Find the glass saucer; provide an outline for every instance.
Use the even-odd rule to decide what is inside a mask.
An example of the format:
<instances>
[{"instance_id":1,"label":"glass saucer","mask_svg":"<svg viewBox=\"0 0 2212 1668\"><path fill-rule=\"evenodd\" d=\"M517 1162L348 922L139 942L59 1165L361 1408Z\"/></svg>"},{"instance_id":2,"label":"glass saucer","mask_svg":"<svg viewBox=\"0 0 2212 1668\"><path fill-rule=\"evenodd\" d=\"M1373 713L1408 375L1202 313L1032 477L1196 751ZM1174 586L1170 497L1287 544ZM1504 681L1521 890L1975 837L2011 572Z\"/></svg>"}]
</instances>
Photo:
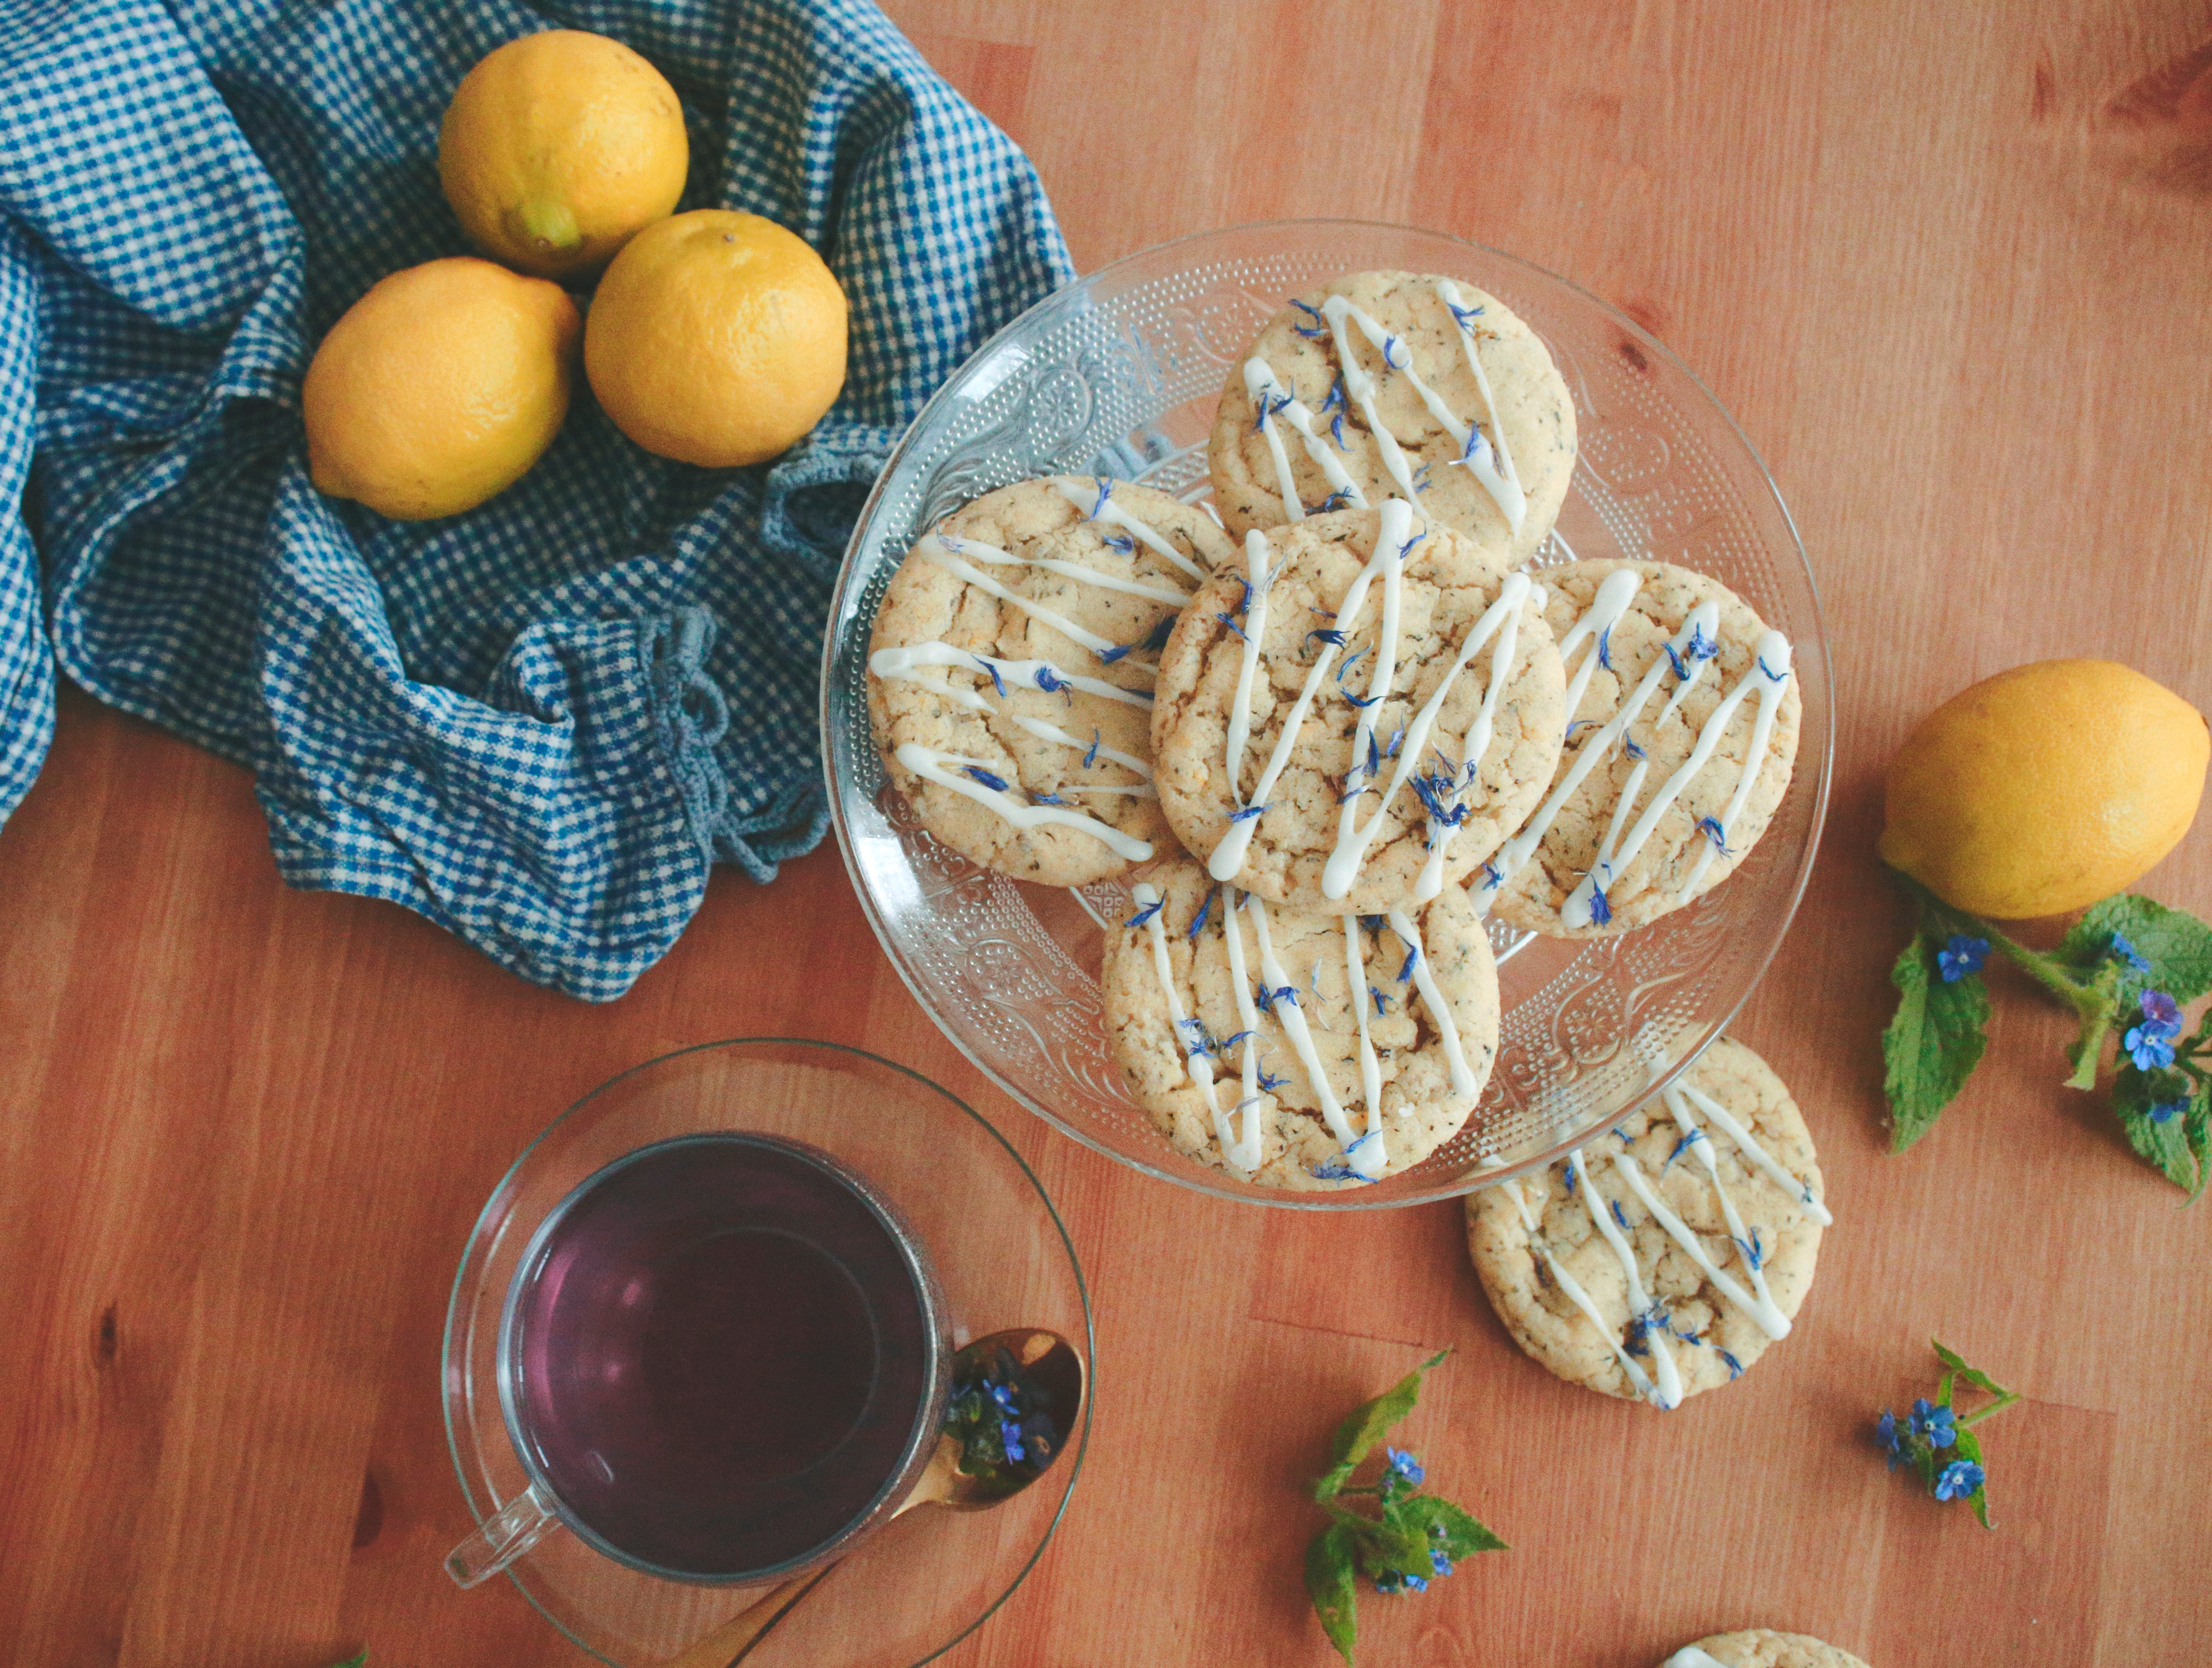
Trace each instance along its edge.
<instances>
[{"instance_id":1,"label":"glass saucer","mask_svg":"<svg viewBox=\"0 0 2212 1668\"><path fill-rule=\"evenodd\" d=\"M502 1179L477 1220L454 1280L444 1340L441 1373L448 1442L467 1506L481 1524L527 1486L500 1410L495 1361L502 1306L514 1267L540 1221L577 1183L618 1155L652 1142L700 1132L749 1130L805 1142L853 1166L879 1188L928 1246L952 1314L955 1344L1013 1325L1046 1327L1066 1336L1090 1367L1094 1340L1088 1296L1070 1237L1035 1175L988 1121L911 1070L856 1049L798 1039L743 1039L690 1048L633 1068L585 1097L540 1134ZM985 1511L913 1510L869 1538L776 1624L747 1659L750 1668L909 1668L948 1650L1003 1604L1041 1556L1072 1495L1087 1442L1091 1405L1086 1398L1072 1447L1044 1477L1014 1498ZM763 1595L763 1590L674 1583L618 1564L556 1531L507 1572L528 1599L572 1641L614 1668L658 1668Z\"/></svg>"}]
</instances>

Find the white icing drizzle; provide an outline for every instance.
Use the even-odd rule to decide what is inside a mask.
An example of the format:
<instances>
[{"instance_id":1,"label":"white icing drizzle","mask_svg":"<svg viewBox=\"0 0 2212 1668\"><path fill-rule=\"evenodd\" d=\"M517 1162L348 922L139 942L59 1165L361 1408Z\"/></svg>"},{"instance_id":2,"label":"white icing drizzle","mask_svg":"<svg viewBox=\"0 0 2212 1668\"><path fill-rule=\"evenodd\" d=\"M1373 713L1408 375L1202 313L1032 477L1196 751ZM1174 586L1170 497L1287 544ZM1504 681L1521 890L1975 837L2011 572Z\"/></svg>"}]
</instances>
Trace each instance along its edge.
<instances>
[{"instance_id":1,"label":"white icing drizzle","mask_svg":"<svg viewBox=\"0 0 2212 1668\"><path fill-rule=\"evenodd\" d=\"M1480 763L1493 738L1497 712L1516 654L1522 604L1531 587L1524 574L1510 575L1498 599L1480 621L1444 682L1418 716L1407 743L1406 756L1412 759L1422 746L1450 682L1494 629L1498 639L1481 706L1462 744L1463 778L1453 792L1455 804L1479 780ZM1430 852L1416 882L1415 901L1426 902L1441 894L1448 852L1461 823L1439 823L1432 815L1430 820Z\"/></svg>"},{"instance_id":2,"label":"white icing drizzle","mask_svg":"<svg viewBox=\"0 0 2212 1668\"><path fill-rule=\"evenodd\" d=\"M1756 661L1708 716L1687 758L1665 782L1614 850L1601 850L1598 863L1570 895L1561 908L1561 919L1570 928L1587 925L1593 918L1592 895L1632 864L1666 811L1711 758L1735 711L1754 689L1759 695L1759 711L1729 817L1739 814L1764 761L1774 718L1789 672L1790 650L1787 638L1769 628L1759 639ZM1681 890L1686 897L1704 872L1712 854L1709 848ZM1632 793L1624 791L1622 804L1632 803ZM1781 676L1771 676L1763 667L1771 667ZM1725 840L1728 824L1723 819L1721 839ZM1632 775L1632 785L1641 786L1638 775Z\"/></svg>"},{"instance_id":3,"label":"white icing drizzle","mask_svg":"<svg viewBox=\"0 0 2212 1668\"><path fill-rule=\"evenodd\" d=\"M1243 1034L1241 1109L1247 1111L1241 1139L1231 1143L1225 1124L1216 1126L1226 1162L1248 1174L1258 1169L1264 1152L1265 1116L1277 1105L1272 1095L1261 1087L1258 1046L1259 1014L1252 996L1238 916L1237 894L1234 887L1223 887L1224 930L1240 1030Z\"/></svg>"},{"instance_id":4,"label":"white icing drizzle","mask_svg":"<svg viewBox=\"0 0 2212 1668\"><path fill-rule=\"evenodd\" d=\"M1324 867L1322 888L1325 896L1343 897L1353 884L1367 849L1383 823L1387 809L1416 770L1437 719L1455 679L1494 635L1499 640L1483 703L1463 742L1466 780L1454 785L1455 797L1474 781L1479 761L1491 743L1497 711L1517 646L1521 612L1533 588L1528 576L1517 573L1508 576L1498 597L1464 636L1455 660L1432 694L1407 725L1394 771L1373 815L1364 826L1354 826L1360 795L1348 796L1340 811L1339 840ZM1431 817L1430 853L1416 883L1415 902L1427 902L1442 892L1446 853L1458 825L1439 825ZM1354 740L1354 771L1365 746L1364 731Z\"/></svg>"},{"instance_id":5,"label":"white icing drizzle","mask_svg":"<svg viewBox=\"0 0 2212 1668\"><path fill-rule=\"evenodd\" d=\"M1154 847L1084 813L1060 806L1022 804L1004 791L944 768L945 764L971 765L988 770L990 764L909 743L900 744L894 755L905 768L991 809L1016 827L1024 828L1049 825L1072 827L1095 836L1121 857L1134 863L1152 858Z\"/></svg>"},{"instance_id":6,"label":"white icing drizzle","mask_svg":"<svg viewBox=\"0 0 2212 1668\"><path fill-rule=\"evenodd\" d=\"M1632 1248L1613 1216L1610 1200L1601 1209L1600 1198L1591 1184L1581 1149L1570 1153L1568 1162L1590 1218L1616 1256L1624 1274L1632 1323L1643 1322L1644 1336L1652 1355L1656 1383L1655 1404L1666 1410L1678 1407L1683 1396L1680 1378L1666 1341L1668 1334L1664 1313L1645 1291Z\"/></svg>"},{"instance_id":7,"label":"white icing drizzle","mask_svg":"<svg viewBox=\"0 0 2212 1668\"><path fill-rule=\"evenodd\" d=\"M1004 714L1012 724L1042 740L1055 743L1086 753L1095 745L1098 755L1135 773L1148 782L1153 779L1153 770L1146 761L1103 743L1088 742L1047 722L1018 714Z\"/></svg>"},{"instance_id":8,"label":"white icing drizzle","mask_svg":"<svg viewBox=\"0 0 2212 1668\"><path fill-rule=\"evenodd\" d=\"M1350 585L1336 616L1335 630L1348 634L1364 601L1370 583L1380 573L1395 569L1408 544L1413 506L1401 500L1386 500L1379 510L1380 524L1372 557ZM1325 641L1285 722L1275 746L1253 791L1250 804L1264 805L1290 759L1299 730L1339 652L1339 645ZM1218 882L1232 879L1239 870L1259 818L1250 816L1231 823L1207 860L1208 870ZM1241 688L1240 694L1249 697L1249 688Z\"/></svg>"},{"instance_id":9,"label":"white icing drizzle","mask_svg":"<svg viewBox=\"0 0 2212 1668\"><path fill-rule=\"evenodd\" d=\"M1339 808L1340 826L1337 841L1323 867L1322 895L1339 900L1348 895L1366 847L1382 820L1389 801L1416 755L1402 744L1392 783L1364 831L1358 828L1360 794L1350 791L1370 754L1381 701L1390 694L1395 674L1402 591L1402 548L1400 559L1384 568L1381 621L1371 662L1365 706L1358 709L1352 745L1352 764L1346 773L1346 792ZM1410 526L1410 510L1395 499L1384 507L1386 519L1395 506Z\"/></svg>"},{"instance_id":10,"label":"white icing drizzle","mask_svg":"<svg viewBox=\"0 0 2212 1668\"><path fill-rule=\"evenodd\" d=\"M913 546L913 552L998 599L1010 604L1101 657L1120 646L1038 603L1014 592L955 552L938 534L926 534ZM1118 663L1137 670L1157 672L1157 665L1125 658Z\"/></svg>"},{"instance_id":11,"label":"white icing drizzle","mask_svg":"<svg viewBox=\"0 0 2212 1668\"><path fill-rule=\"evenodd\" d=\"M1146 522L1129 513L1110 497L1113 482L1100 477L1085 482L1065 476L1053 476L1050 481L1060 495L1090 519L1126 530L1147 547L1201 583L1207 578L1206 572Z\"/></svg>"},{"instance_id":12,"label":"white icing drizzle","mask_svg":"<svg viewBox=\"0 0 2212 1668\"><path fill-rule=\"evenodd\" d=\"M1367 1112L1366 1129L1360 1145L1373 1143L1378 1172L1387 1159L1382 1110L1382 1083L1379 1064L1370 1038L1368 1014L1369 996L1363 945L1358 916L1348 914L1340 918L1344 940L1347 986L1356 1026L1361 1089Z\"/></svg>"},{"instance_id":13,"label":"white icing drizzle","mask_svg":"<svg viewBox=\"0 0 2212 1668\"><path fill-rule=\"evenodd\" d=\"M1290 986L1293 995L1274 999L1271 1010L1290 1040L1313 1089L1328 1127L1349 1156L1358 1138L1334 1094L1304 1016L1295 998L1296 984L1274 954L1265 903L1259 897L1247 893L1244 902L1255 925L1263 982L1273 991Z\"/></svg>"},{"instance_id":14,"label":"white icing drizzle","mask_svg":"<svg viewBox=\"0 0 2212 1668\"><path fill-rule=\"evenodd\" d=\"M940 641L884 648L871 655L869 670L884 680L911 682L947 695L961 705L985 713L998 711L976 688L967 688L915 676L918 667L943 667L974 671L987 667L996 670L1001 679L1048 693L1040 675L1043 673L1078 691L1148 709L1155 703L1151 694L1124 689L1102 679L1064 672L1045 660L1010 660L962 650Z\"/></svg>"},{"instance_id":15,"label":"white icing drizzle","mask_svg":"<svg viewBox=\"0 0 2212 1668\"><path fill-rule=\"evenodd\" d=\"M1393 434L1383 425L1375 404L1376 380L1360 365L1345 325L1348 317L1355 314L1364 327L1379 332L1380 326L1344 296L1331 296L1324 301L1322 311L1329 325L1346 391L1358 405L1386 469L1401 494L1409 501L1418 494L1412 473L1401 447ZM1392 365L1385 354L1386 367L1393 369L1410 369L1411 351L1400 343L1408 359L1407 367Z\"/></svg>"},{"instance_id":16,"label":"white icing drizzle","mask_svg":"<svg viewBox=\"0 0 2212 1668\"><path fill-rule=\"evenodd\" d=\"M1162 895L1149 883L1138 883L1132 894L1138 905L1152 911L1146 923L1155 971L1164 998L1176 1040L1185 1053L1188 1078L1200 1089L1224 1150L1231 1143L1226 1134L1226 1124L1215 1088L1211 1060L1182 1004L1172 970L1159 907Z\"/></svg>"},{"instance_id":17,"label":"white icing drizzle","mask_svg":"<svg viewBox=\"0 0 2212 1668\"><path fill-rule=\"evenodd\" d=\"M1725 1665L1694 1644L1683 1647L1668 1659L1661 1668L1727 1668Z\"/></svg>"},{"instance_id":18,"label":"white icing drizzle","mask_svg":"<svg viewBox=\"0 0 2212 1668\"><path fill-rule=\"evenodd\" d=\"M1808 1184L1796 1178L1761 1146L1730 1111L1691 1083L1679 1082L1667 1095L1670 1112L1674 1111L1673 1097L1680 1095L1696 1106L1708 1121L1723 1131L1743 1156L1759 1168L1783 1192L1796 1198L1804 1213L1823 1227L1832 1225L1834 1218Z\"/></svg>"},{"instance_id":19,"label":"white icing drizzle","mask_svg":"<svg viewBox=\"0 0 2212 1668\"><path fill-rule=\"evenodd\" d=\"M1245 545L1249 590L1238 680L1227 724L1226 738L1227 777L1232 802L1242 805L1238 785L1243 756L1249 739L1251 693L1258 666L1267 621L1266 591L1267 587L1267 540L1259 529L1247 532Z\"/></svg>"},{"instance_id":20,"label":"white icing drizzle","mask_svg":"<svg viewBox=\"0 0 2212 1668\"><path fill-rule=\"evenodd\" d=\"M1759 702L1745 767L1725 812L1719 819L1719 840L1710 841L1682 887L1686 895L1694 892L1745 808L1764 762L1785 683L1792 670L1790 645L1779 633L1768 632L1762 636L1752 675L1759 677Z\"/></svg>"},{"instance_id":21,"label":"white icing drizzle","mask_svg":"<svg viewBox=\"0 0 2212 1668\"><path fill-rule=\"evenodd\" d=\"M1541 1233L1540 1222L1531 1210L1516 1180L1509 1180L1501 1184L1514 1200L1535 1252L1541 1256L1553 1280L1607 1343L1616 1361L1638 1395L1648 1400L1655 1399L1655 1387L1650 1376L1626 1350L1585 1289L1554 1256Z\"/></svg>"},{"instance_id":22,"label":"white icing drizzle","mask_svg":"<svg viewBox=\"0 0 2212 1668\"><path fill-rule=\"evenodd\" d=\"M1527 501L1498 415L1495 399L1480 355L1473 327L1462 315L1466 311L1462 293L1454 281L1440 277L1434 286L1457 326L1465 353L1490 421L1490 434L1486 444L1474 448L1462 459L1505 516L1514 534L1520 533L1526 518ZM1445 418L1446 426L1466 448L1469 436ZM1438 400L1429 400L1431 411L1443 417ZM1494 468L1488 458L1493 452L1498 461Z\"/></svg>"},{"instance_id":23,"label":"white icing drizzle","mask_svg":"<svg viewBox=\"0 0 2212 1668\"><path fill-rule=\"evenodd\" d=\"M1485 882L1476 893L1477 901L1486 912L1496 892L1531 859L1567 801L1625 736L1673 664L1663 653L1647 670L1613 717L1583 747L1540 808L1488 864ZM1717 628L1718 604L1707 602L1694 608L1671 643L1679 655L1700 631L1710 642ZM1579 622L1567 634L1565 641L1573 646L1584 622Z\"/></svg>"},{"instance_id":24,"label":"white icing drizzle","mask_svg":"<svg viewBox=\"0 0 2212 1668\"><path fill-rule=\"evenodd\" d=\"M1634 568L1623 567L1608 574L1600 585L1589 608L1562 638L1558 648L1564 664L1573 668L1564 705L1571 727L1601 659L1601 651L1610 654L1607 646L1608 633L1627 612L1644 580Z\"/></svg>"},{"instance_id":25,"label":"white icing drizzle","mask_svg":"<svg viewBox=\"0 0 2212 1668\"><path fill-rule=\"evenodd\" d=\"M1080 564L1056 559L1019 555L971 538L938 535L942 543L957 555L989 566L1034 567L1103 588L1181 607L1188 602L1191 592L1125 579Z\"/></svg>"},{"instance_id":26,"label":"white icing drizzle","mask_svg":"<svg viewBox=\"0 0 2212 1668\"><path fill-rule=\"evenodd\" d=\"M1285 514L1289 522L1303 521L1307 513L1297 493L1290 458L1274 424L1277 415L1287 419L1301 438L1310 458L1319 469L1334 493L1342 493L1352 507L1367 507L1369 500L1328 445L1316 433L1313 411L1282 385L1264 358L1255 355L1247 360L1243 373L1247 391L1259 413L1259 425L1274 464Z\"/></svg>"},{"instance_id":27,"label":"white icing drizzle","mask_svg":"<svg viewBox=\"0 0 2212 1668\"><path fill-rule=\"evenodd\" d=\"M1747 1163L1757 1168L1800 1212L1826 1227L1833 1218L1808 1184L1792 1175L1762 1148L1734 1115L1703 1091L1686 1083L1669 1088L1660 1100L1703 1167L1752 1286L1749 1289L1717 1266L1696 1234L1669 1208L1628 1151L1613 1154L1615 1167L1626 1185L1674 1242L1690 1256L1713 1286L1772 1339L1787 1336L1792 1324L1774 1301L1753 1240L1720 1175L1716 1149L1690 1109L1692 1102L1729 1137ZM1659 1376L1656 1396L1581 1289L1571 1283L1537 1233L1537 1224L1522 1202L1521 1210L1534 1242L1570 1297L1604 1334L1638 1391L1664 1408L1679 1404L1679 1380L1665 1341L1669 1333L1664 1312L1645 1294L1631 1247L1612 1215L1614 1206L1591 1186L1583 1152L1577 1149L1567 1159L1589 1218L1620 1261L1627 1285L1632 1321L1640 1321ZM1676 1385L1668 1400L1668 1378Z\"/></svg>"},{"instance_id":28,"label":"white icing drizzle","mask_svg":"<svg viewBox=\"0 0 2212 1668\"><path fill-rule=\"evenodd\" d=\"M1412 980L1429 1010L1446 1058L1455 1093L1472 1096L1480 1085L1465 1056L1449 1004L1434 980L1427 955L1413 923L1401 909L1388 910L1385 918L1391 928L1413 955Z\"/></svg>"}]
</instances>

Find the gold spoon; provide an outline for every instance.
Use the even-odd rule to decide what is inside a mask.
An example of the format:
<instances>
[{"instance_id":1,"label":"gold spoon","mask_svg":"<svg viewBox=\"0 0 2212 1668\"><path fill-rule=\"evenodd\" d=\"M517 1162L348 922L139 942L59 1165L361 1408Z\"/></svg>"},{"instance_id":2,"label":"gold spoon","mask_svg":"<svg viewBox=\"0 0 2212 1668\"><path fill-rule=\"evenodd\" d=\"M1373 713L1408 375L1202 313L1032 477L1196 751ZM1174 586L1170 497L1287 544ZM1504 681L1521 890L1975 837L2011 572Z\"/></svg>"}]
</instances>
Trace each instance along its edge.
<instances>
[{"instance_id":1,"label":"gold spoon","mask_svg":"<svg viewBox=\"0 0 2212 1668\"><path fill-rule=\"evenodd\" d=\"M1085 1363L1068 1340L1048 1329L1016 1328L979 1337L955 1354L952 1374L955 1384L979 1370L1000 1350L1009 1354L1027 1378L1049 1394L1054 1422L1064 1435L1076 1428L1087 1389ZM738 1668L763 1637L836 1568L835 1562L787 1580L687 1648L665 1668ZM963 1445L950 1431L944 1433L914 1490L890 1514L894 1518L923 1504L942 1504L957 1509L981 1510L1000 1504L1037 1480L1059 1456L1055 1447L1032 1475L980 1477L960 1469Z\"/></svg>"}]
</instances>

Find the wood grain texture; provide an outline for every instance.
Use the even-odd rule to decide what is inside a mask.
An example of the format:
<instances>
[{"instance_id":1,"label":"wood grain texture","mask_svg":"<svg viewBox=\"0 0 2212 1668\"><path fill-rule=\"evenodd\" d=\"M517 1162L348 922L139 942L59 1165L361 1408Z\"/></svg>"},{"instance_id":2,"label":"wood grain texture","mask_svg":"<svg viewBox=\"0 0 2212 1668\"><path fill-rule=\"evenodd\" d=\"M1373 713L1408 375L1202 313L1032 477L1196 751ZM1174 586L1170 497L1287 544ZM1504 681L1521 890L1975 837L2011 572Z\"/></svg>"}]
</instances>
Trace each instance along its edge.
<instances>
[{"instance_id":1,"label":"wood grain texture","mask_svg":"<svg viewBox=\"0 0 2212 1668\"><path fill-rule=\"evenodd\" d=\"M1363 1660L1380 1664L1639 1668L1706 1630L1763 1624L1821 1635L1884 1668L2149 1668L2206 1659L2211 1363L2197 1314L2212 1222L2130 1158L2100 1110L2057 1084L2063 1018L2002 974L1990 1062L1909 1158L1884 1156L1875 1046L1904 918L1872 860L1881 766L1915 717L1978 676L2053 654L2118 658L2212 708L2212 8L2200 0L1807 6L1245 0L894 0L893 15L1037 161L1085 268L1164 238L1231 222L1316 213L1410 221L1477 238L1556 270L1632 312L1705 377L1775 470L1824 587L1842 713L1834 816L1798 927L1737 1028L1791 1082L1818 1137L1838 1217L1797 1332L1741 1384L1666 1417L1565 1387L1518 1356L1480 1301L1450 1207L1324 1221L1224 1206L1136 1176L1038 1126L990 1090L915 1008L872 939L832 850L761 889L724 873L684 942L623 1001L595 1010L526 986L400 909L283 889L244 773L71 694L45 777L0 838L0 1657L27 1668L318 1668L366 1642L377 1668L581 1663L505 1586L459 1593L437 1562L468 1525L440 1427L436 1360L449 1273L484 1193L549 1115L617 1070L673 1046L732 1034L797 1034L860 1043L912 1064L988 1112L1035 1165L1073 1227L1099 1307L1099 1402L1087 1475L1056 1544L1014 1603L948 1659L962 1668L1332 1662L1299 1592L1300 1488L1336 1415L1437 1345L1456 1349L1409 1432L1436 1478L1514 1543L1417 1600L1365 1601ZM2032 1398L1990 1427L1995 1535L1886 1477L1863 1437L1869 1413L1924 1391L1933 1330ZM2202 830L2145 883L2166 901L2212 911L2212 838Z\"/></svg>"}]
</instances>

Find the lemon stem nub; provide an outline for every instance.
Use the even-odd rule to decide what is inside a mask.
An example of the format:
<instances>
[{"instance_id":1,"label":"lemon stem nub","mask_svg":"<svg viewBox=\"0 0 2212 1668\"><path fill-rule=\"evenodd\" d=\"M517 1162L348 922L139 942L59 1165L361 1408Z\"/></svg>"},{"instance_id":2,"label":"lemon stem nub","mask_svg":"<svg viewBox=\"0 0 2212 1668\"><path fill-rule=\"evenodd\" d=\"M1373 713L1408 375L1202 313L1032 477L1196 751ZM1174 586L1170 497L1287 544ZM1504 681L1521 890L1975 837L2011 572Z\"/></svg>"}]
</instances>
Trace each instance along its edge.
<instances>
[{"instance_id":1,"label":"lemon stem nub","mask_svg":"<svg viewBox=\"0 0 2212 1668\"><path fill-rule=\"evenodd\" d=\"M524 234L537 248L547 251L567 251L575 248L583 241L573 212L564 204L541 201L524 204L515 212Z\"/></svg>"}]
</instances>

